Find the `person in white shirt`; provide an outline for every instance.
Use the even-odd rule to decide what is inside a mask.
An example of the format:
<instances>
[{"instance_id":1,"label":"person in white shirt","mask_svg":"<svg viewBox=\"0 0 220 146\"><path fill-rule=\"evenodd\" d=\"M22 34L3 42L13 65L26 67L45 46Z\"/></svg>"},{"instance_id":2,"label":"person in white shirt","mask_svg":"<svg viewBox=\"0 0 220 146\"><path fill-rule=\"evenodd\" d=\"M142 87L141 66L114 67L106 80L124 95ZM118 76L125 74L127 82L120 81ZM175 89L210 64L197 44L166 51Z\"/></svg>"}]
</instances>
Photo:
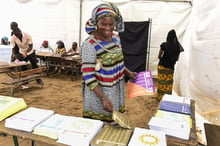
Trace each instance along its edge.
<instances>
[{"instance_id":1,"label":"person in white shirt","mask_svg":"<svg viewBox=\"0 0 220 146\"><path fill-rule=\"evenodd\" d=\"M49 41L45 40L44 40L40 48L37 49L36 52L45 52L52 53L53 55L54 51L53 48L49 45Z\"/></svg>"},{"instance_id":2,"label":"person in white shirt","mask_svg":"<svg viewBox=\"0 0 220 146\"><path fill-rule=\"evenodd\" d=\"M77 42L73 42L72 45L72 46L66 53L66 54L75 55L79 55L80 51L80 47L79 49Z\"/></svg>"},{"instance_id":3,"label":"person in white shirt","mask_svg":"<svg viewBox=\"0 0 220 146\"><path fill-rule=\"evenodd\" d=\"M40 48L36 49L36 53L37 55L40 53L44 53L52 55L54 54L54 51L52 47L50 45L49 47L49 42L46 40L44 40ZM38 59L40 63L40 65L46 65L46 57L44 56L39 56L41 57L38 56Z\"/></svg>"},{"instance_id":4,"label":"person in white shirt","mask_svg":"<svg viewBox=\"0 0 220 146\"><path fill-rule=\"evenodd\" d=\"M16 53L13 55L20 61L26 61L26 62L30 61L32 68L38 68L37 61L34 49L33 48L33 44L31 35L27 33L21 31L18 26L17 22L11 22L10 26L12 31L10 44L15 51L12 52ZM41 79L37 79L37 83L40 84L42 84L43 83ZM22 69L22 71L27 69L26 66L23 66ZM25 86L24 88L26 88Z\"/></svg>"}]
</instances>

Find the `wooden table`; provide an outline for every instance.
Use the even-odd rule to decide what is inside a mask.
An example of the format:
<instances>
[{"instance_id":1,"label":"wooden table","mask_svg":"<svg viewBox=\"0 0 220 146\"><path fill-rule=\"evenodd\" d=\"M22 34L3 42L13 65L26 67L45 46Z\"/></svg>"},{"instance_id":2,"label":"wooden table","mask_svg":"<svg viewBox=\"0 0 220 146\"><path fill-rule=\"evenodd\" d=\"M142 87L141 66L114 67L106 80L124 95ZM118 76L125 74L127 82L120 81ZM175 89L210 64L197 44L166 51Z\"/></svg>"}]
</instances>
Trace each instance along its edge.
<instances>
[{"instance_id":1,"label":"wooden table","mask_svg":"<svg viewBox=\"0 0 220 146\"><path fill-rule=\"evenodd\" d=\"M57 143L56 140L43 136L36 135L29 132L26 132L13 129L7 128L5 128L4 123L5 125L5 121L1 121L0 124L0 135L9 135L13 136L14 144L15 146L19 146L17 137L18 138L23 138L28 139L32 141L32 146L36 145L35 144L35 142L39 142L56 146L66 146L63 144ZM195 122L195 102L193 99L191 103L192 113L192 127L190 133L190 138L187 140L182 139L170 136L167 136L167 146L198 146L196 131Z\"/></svg>"},{"instance_id":2,"label":"wooden table","mask_svg":"<svg viewBox=\"0 0 220 146\"><path fill-rule=\"evenodd\" d=\"M52 139L44 136L40 136L35 134L33 134L29 132L21 131L13 129L7 128L5 128L5 121L1 121L0 124L0 135L6 136L8 135L13 136L14 146L19 146L18 139L18 138L31 140L32 142L32 146L35 146L35 142L39 142L51 145L58 146L66 146L66 145L59 143L57 143L55 139Z\"/></svg>"},{"instance_id":3,"label":"wooden table","mask_svg":"<svg viewBox=\"0 0 220 146\"><path fill-rule=\"evenodd\" d=\"M52 56L53 54L54 53L46 52L36 52L36 57L39 58L40 64L40 66L43 66L43 61L45 61L45 58L48 57Z\"/></svg>"},{"instance_id":4,"label":"wooden table","mask_svg":"<svg viewBox=\"0 0 220 146\"><path fill-rule=\"evenodd\" d=\"M19 68L22 66L26 66L30 64L31 63L26 62L22 63L16 63L12 62L6 65L0 66L0 73L5 73L9 76L12 77L11 72L14 71L19 71ZM16 70L13 70L14 69Z\"/></svg>"},{"instance_id":5,"label":"wooden table","mask_svg":"<svg viewBox=\"0 0 220 146\"><path fill-rule=\"evenodd\" d=\"M51 67L55 67L59 68L70 69L71 73L71 80L73 80L74 72L76 76L76 79L79 79L79 75L80 69L81 60L79 56L63 56L56 54L57 55L48 56L45 58L46 64L46 68L47 68L46 70L48 78L50 74L50 71Z\"/></svg>"}]
</instances>

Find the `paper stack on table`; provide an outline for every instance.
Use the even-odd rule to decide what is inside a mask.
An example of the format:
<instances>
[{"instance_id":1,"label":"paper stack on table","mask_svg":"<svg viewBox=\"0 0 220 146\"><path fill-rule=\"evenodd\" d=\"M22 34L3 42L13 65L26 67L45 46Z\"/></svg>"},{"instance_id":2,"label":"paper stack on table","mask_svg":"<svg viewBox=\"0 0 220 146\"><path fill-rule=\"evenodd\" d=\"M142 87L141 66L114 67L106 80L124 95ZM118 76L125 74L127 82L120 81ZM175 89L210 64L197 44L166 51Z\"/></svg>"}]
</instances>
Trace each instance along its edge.
<instances>
[{"instance_id":1,"label":"paper stack on table","mask_svg":"<svg viewBox=\"0 0 220 146\"><path fill-rule=\"evenodd\" d=\"M17 98L13 97L5 96L0 95L0 121L1 121L15 113L27 107L27 106L23 98Z\"/></svg>"},{"instance_id":2,"label":"paper stack on table","mask_svg":"<svg viewBox=\"0 0 220 146\"><path fill-rule=\"evenodd\" d=\"M130 138L132 134L133 130L124 128L122 127L118 127L106 124L95 137L91 142L91 146L127 146Z\"/></svg>"},{"instance_id":3,"label":"paper stack on table","mask_svg":"<svg viewBox=\"0 0 220 146\"><path fill-rule=\"evenodd\" d=\"M166 136L164 132L152 130L141 128L137 128L137 126L134 130L134 131L129 142L128 146L166 146L167 144L166 140Z\"/></svg>"},{"instance_id":4,"label":"paper stack on table","mask_svg":"<svg viewBox=\"0 0 220 146\"><path fill-rule=\"evenodd\" d=\"M66 121L67 123L68 119L69 117L70 119L70 116L66 116L58 114L55 114L53 115L49 118L38 125L34 128L33 133L34 134L35 134L48 137L54 139L58 139L59 133L61 133L63 131L63 127L64 127Z\"/></svg>"},{"instance_id":5,"label":"paper stack on table","mask_svg":"<svg viewBox=\"0 0 220 146\"><path fill-rule=\"evenodd\" d=\"M155 117L157 117L170 120L176 121L185 122L189 123L191 129L192 127L192 119L189 115L183 114L172 112L160 110L156 110L158 111L156 112Z\"/></svg>"},{"instance_id":6,"label":"paper stack on table","mask_svg":"<svg viewBox=\"0 0 220 146\"><path fill-rule=\"evenodd\" d=\"M191 99L187 97L183 97L172 95L165 94L162 99L160 103L159 109L161 110L173 112L177 113L186 114L191 116L192 112L191 114L191 106L190 101Z\"/></svg>"},{"instance_id":7,"label":"paper stack on table","mask_svg":"<svg viewBox=\"0 0 220 146\"><path fill-rule=\"evenodd\" d=\"M50 110L43 109L39 108L31 107L29 108L24 110L14 115L9 118L6 119L5 123L5 127L20 130L30 132L34 129L34 127L41 123L43 121L47 119L54 114L54 111Z\"/></svg>"},{"instance_id":8,"label":"paper stack on table","mask_svg":"<svg viewBox=\"0 0 220 146\"><path fill-rule=\"evenodd\" d=\"M103 126L104 123L102 121L98 120L85 118L79 117L72 117L68 119L68 120L63 126L63 130L59 135L58 141L57 142L69 145L78 146L89 146L89 145L91 141Z\"/></svg>"},{"instance_id":9,"label":"paper stack on table","mask_svg":"<svg viewBox=\"0 0 220 146\"><path fill-rule=\"evenodd\" d=\"M164 95L160 103L159 108L157 112L154 117L152 117L148 124L150 129L153 130L157 130L165 132L166 134L167 135L179 138L188 140L190 135L190 131L192 126L191 109L191 99L187 97L183 97L172 95L164 94Z\"/></svg>"},{"instance_id":10,"label":"paper stack on table","mask_svg":"<svg viewBox=\"0 0 220 146\"><path fill-rule=\"evenodd\" d=\"M177 95L164 94L163 99L162 97L162 101L167 101L171 102L184 104L191 105L191 99L188 97L177 96Z\"/></svg>"},{"instance_id":11,"label":"paper stack on table","mask_svg":"<svg viewBox=\"0 0 220 146\"><path fill-rule=\"evenodd\" d=\"M165 119L157 117L152 117L148 124L151 131L152 130L157 130L165 132L166 134L167 135L184 139L188 140L190 135L190 124L187 122L174 121L174 120Z\"/></svg>"},{"instance_id":12,"label":"paper stack on table","mask_svg":"<svg viewBox=\"0 0 220 146\"><path fill-rule=\"evenodd\" d=\"M119 112L115 110L113 110L112 119L118 124L122 127L127 129L131 129L130 122L127 116L123 113Z\"/></svg>"},{"instance_id":13,"label":"paper stack on table","mask_svg":"<svg viewBox=\"0 0 220 146\"><path fill-rule=\"evenodd\" d=\"M129 120L127 116L123 113L121 113L115 110L113 110L112 119L119 125L112 126L114 125L108 124L106 124L100 131L92 141L91 144L91 146L127 146L129 140L133 130L131 128Z\"/></svg>"}]
</instances>

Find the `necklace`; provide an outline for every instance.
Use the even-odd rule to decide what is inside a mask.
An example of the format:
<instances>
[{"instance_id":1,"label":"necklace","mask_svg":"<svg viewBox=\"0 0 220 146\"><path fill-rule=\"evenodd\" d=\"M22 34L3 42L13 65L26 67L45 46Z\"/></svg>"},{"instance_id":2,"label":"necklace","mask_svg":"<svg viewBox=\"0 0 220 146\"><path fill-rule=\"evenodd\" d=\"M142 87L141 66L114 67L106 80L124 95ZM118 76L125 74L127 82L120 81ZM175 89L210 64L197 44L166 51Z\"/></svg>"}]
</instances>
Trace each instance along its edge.
<instances>
[{"instance_id":1,"label":"necklace","mask_svg":"<svg viewBox=\"0 0 220 146\"><path fill-rule=\"evenodd\" d=\"M95 37L96 36L91 36L91 39L95 41L96 43L97 44L104 50L107 52L113 53L119 50L121 49L119 48L118 48L114 50L109 50L105 48L106 47L102 45ZM118 41L114 42L113 40L111 43L114 43L115 46L119 46Z\"/></svg>"}]
</instances>

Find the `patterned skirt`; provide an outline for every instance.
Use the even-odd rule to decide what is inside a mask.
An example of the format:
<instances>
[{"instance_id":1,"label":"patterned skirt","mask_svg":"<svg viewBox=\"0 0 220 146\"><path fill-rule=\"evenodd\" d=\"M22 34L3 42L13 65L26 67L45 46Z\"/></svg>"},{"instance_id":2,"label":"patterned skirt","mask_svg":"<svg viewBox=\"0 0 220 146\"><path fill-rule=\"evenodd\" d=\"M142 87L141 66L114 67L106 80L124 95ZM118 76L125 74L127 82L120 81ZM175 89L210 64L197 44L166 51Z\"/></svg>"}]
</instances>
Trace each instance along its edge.
<instances>
[{"instance_id":1,"label":"patterned skirt","mask_svg":"<svg viewBox=\"0 0 220 146\"><path fill-rule=\"evenodd\" d=\"M83 83L83 117L88 118L96 119L109 122L113 121L112 117L112 113L103 110L103 106L100 100L93 91L89 89ZM121 80L120 82L115 85L111 87L107 87L99 86L100 88L111 101L114 107L114 110L118 111L122 113L125 112L125 105L124 80Z\"/></svg>"},{"instance_id":2,"label":"patterned skirt","mask_svg":"<svg viewBox=\"0 0 220 146\"><path fill-rule=\"evenodd\" d=\"M160 65L158 65L158 81L157 92L157 96L158 100L161 100L164 94L172 94L173 80L173 78L174 70L169 68L166 68Z\"/></svg>"}]
</instances>

